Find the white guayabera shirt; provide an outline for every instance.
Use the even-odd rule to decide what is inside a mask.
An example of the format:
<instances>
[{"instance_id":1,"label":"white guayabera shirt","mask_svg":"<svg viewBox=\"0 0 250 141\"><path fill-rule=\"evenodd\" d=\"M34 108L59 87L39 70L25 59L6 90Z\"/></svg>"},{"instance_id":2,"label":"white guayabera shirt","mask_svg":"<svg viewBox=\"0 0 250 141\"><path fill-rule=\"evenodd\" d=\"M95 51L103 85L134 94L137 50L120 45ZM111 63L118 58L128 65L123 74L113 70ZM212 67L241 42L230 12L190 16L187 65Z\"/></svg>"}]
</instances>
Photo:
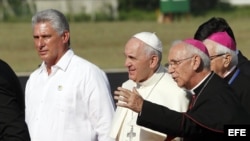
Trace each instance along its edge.
<instances>
[{"instance_id":1,"label":"white guayabera shirt","mask_svg":"<svg viewBox=\"0 0 250 141\"><path fill-rule=\"evenodd\" d=\"M110 92L110 87L105 73L96 66L85 60L75 55L72 50L68 50L60 60L52 69L52 73L48 76L44 63L36 70L31 74L26 86L25 92L26 94L25 100L26 104L26 120L32 141L109 141L113 141L108 136L114 112L114 105Z\"/></svg>"}]
</instances>

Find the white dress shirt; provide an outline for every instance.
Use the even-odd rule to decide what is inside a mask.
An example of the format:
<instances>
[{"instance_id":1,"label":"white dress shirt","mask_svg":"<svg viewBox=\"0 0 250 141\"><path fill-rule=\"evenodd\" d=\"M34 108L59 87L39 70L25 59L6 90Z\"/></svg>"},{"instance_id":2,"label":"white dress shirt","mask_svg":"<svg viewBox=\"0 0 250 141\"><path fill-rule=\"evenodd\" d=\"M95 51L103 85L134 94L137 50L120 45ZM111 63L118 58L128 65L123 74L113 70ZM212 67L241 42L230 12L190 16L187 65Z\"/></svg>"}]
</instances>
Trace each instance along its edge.
<instances>
[{"instance_id":1,"label":"white dress shirt","mask_svg":"<svg viewBox=\"0 0 250 141\"><path fill-rule=\"evenodd\" d=\"M93 64L82 58L76 56L72 50L68 50L55 66L52 67L52 71L50 75L48 75L44 61L40 67L31 74L27 82L25 91L26 97L25 96L26 108L26 121L30 132L31 140L34 141L108 141L114 141L108 137L108 132L110 129L112 119L114 112L114 103L110 91L110 86L106 75L103 71Z\"/></svg>"}]
</instances>

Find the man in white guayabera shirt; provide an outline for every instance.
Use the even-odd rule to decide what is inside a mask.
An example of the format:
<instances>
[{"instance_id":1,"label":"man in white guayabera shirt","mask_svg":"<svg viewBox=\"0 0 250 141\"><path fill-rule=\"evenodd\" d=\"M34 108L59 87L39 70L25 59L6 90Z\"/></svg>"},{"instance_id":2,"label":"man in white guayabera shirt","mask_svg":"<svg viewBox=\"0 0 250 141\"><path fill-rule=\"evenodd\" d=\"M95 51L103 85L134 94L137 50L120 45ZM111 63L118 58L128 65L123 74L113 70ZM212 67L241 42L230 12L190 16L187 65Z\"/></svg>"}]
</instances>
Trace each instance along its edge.
<instances>
[{"instance_id":1,"label":"man in white guayabera shirt","mask_svg":"<svg viewBox=\"0 0 250 141\"><path fill-rule=\"evenodd\" d=\"M26 86L25 95L26 93L26 120L30 133L32 141L114 141L108 135L108 131L110 130L112 119L114 112L114 103L110 93L110 86L105 73L95 65L84 59L74 54L73 50L70 47L70 34L69 25L65 17L60 11L49 9L36 13L32 18L33 37L36 51L43 62L30 76Z\"/></svg>"}]
</instances>

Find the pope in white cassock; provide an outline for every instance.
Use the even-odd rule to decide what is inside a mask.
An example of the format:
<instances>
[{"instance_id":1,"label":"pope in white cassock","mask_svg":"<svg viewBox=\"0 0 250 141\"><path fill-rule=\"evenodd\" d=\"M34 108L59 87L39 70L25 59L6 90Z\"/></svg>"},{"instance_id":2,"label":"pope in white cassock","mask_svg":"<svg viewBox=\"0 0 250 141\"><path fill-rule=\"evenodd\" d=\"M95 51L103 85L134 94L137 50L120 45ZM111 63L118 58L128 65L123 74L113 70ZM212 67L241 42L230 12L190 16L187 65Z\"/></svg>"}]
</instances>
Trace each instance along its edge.
<instances>
[{"instance_id":1,"label":"pope in white cassock","mask_svg":"<svg viewBox=\"0 0 250 141\"><path fill-rule=\"evenodd\" d=\"M137 91L141 94L143 98L150 101L158 104L163 105L173 110L183 112L187 110L188 105L189 101L186 92L181 88L179 88L165 67L161 65L162 55L162 44L158 37L154 33L146 32L141 32L132 36L126 44L124 53L125 55L125 65L128 70L129 80L128 80L122 84L122 87L131 90L135 87ZM136 122L138 114L127 108L117 107L113 121L112 127L110 132L110 136L118 141L164 141L167 135L136 125ZM173 140L181 140L178 137Z\"/></svg>"}]
</instances>

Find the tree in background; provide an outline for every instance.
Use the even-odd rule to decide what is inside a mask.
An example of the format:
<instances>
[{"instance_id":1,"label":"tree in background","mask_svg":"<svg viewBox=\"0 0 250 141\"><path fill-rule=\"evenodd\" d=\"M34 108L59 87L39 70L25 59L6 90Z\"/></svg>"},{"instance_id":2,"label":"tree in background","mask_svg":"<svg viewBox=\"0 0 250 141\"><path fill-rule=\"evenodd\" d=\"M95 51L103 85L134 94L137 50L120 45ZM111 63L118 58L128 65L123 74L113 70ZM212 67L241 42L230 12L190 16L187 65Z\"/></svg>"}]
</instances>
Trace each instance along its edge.
<instances>
[{"instance_id":1,"label":"tree in background","mask_svg":"<svg viewBox=\"0 0 250 141\"><path fill-rule=\"evenodd\" d=\"M144 20L149 17L151 16L153 18L150 18L151 20L156 18L154 17L156 16L168 14L166 15L170 14L168 13L161 13L160 5L162 1L163 0L118 0L119 2L119 7L120 19L123 20L129 19ZM213 9L218 5L219 1L220 0L189 0L190 8L189 14L194 15L201 15L205 14L208 11ZM170 13L171 16L172 15L176 15L181 16L180 13ZM150 15L150 13L153 13L154 15ZM145 16L143 18L143 12ZM167 0L170 1L175 1L173 0Z\"/></svg>"},{"instance_id":2,"label":"tree in background","mask_svg":"<svg viewBox=\"0 0 250 141\"><path fill-rule=\"evenodd\" d=\"M118 0L119 5L118 8L119 14L120 12L118 21L119 20L125 20L129 19L136 20L146 20L144 19L154 20L156 15L155 12L159 11L160 5L161 0ZM11 21L15 19L19 20L26 17L27 20L30 15L31 15L35 13L36 9L35 8L34 0L0 0L0 21ZM200 15L204 14L208 11L215 8L218 4L220 0L189 0L190 2L190 14L195 15ZM71 0L66 0L69 1Z\"/></svg>"},{"instance_id":3,"label":"tree in background","mask_svg":"<svg viewBox=\"0 0 250 141\"><path fill-rule=\"evenodd\" d=\"M119 10L125 10L125 11L137 9L138 10L150 11L154 11L158 9L159 9L159 5L161 0L118 0L119 2ZM196 14L203 13L214 8L219 2L219 0L190 0L190 9L191 14Z\"/></svg>"},{"instance_id":4,"label":"tree in background","mask_svg":"<svg viewBox=\"0 0 250 141\"><path fill-rule=\"evenodd\" d=\"M152 11L153 11L157 9L158 7L159 9L159 0L118 0L119 2L119 10L126 10L124 11L137 9L139 10Z\"/></svg>"},{"instance_id":5,"label":"tree in background","mask_svg":"<svg viewBox=\"0 0 250 141\"><path fill-rule=\"evenodd\" d=\"M0 0L0 21L16 20L26 16L27 17L34 13L35 11L35 7L33 1L34 0Z\"/></svg>"},{"instance_id":6,"label":"tree in background","mask_svg":"<svg viewBox=\"0 0 250 141\"><path fill-rule=\"evenodd\" d=\"M9 4L8 0L1 0L0 3L1 1L0 6L0 14L1 12L0 18L3 19L4 19L4 18L6 14L10 16L15 17L16 16L14 11L10 4Z\"/></svg>"},{"instance_id":7,"label":"tree in background","mask_svg":"<svg viewBox=\"0 0 250 141\"><path fill-rule=\"evenodd\" d=\"M219 0L191 0L190 3L190 10L191 14L198 15L204 14L206 12L216 7L216 6L219 2Z\"/></svg>"}]
</instances>

